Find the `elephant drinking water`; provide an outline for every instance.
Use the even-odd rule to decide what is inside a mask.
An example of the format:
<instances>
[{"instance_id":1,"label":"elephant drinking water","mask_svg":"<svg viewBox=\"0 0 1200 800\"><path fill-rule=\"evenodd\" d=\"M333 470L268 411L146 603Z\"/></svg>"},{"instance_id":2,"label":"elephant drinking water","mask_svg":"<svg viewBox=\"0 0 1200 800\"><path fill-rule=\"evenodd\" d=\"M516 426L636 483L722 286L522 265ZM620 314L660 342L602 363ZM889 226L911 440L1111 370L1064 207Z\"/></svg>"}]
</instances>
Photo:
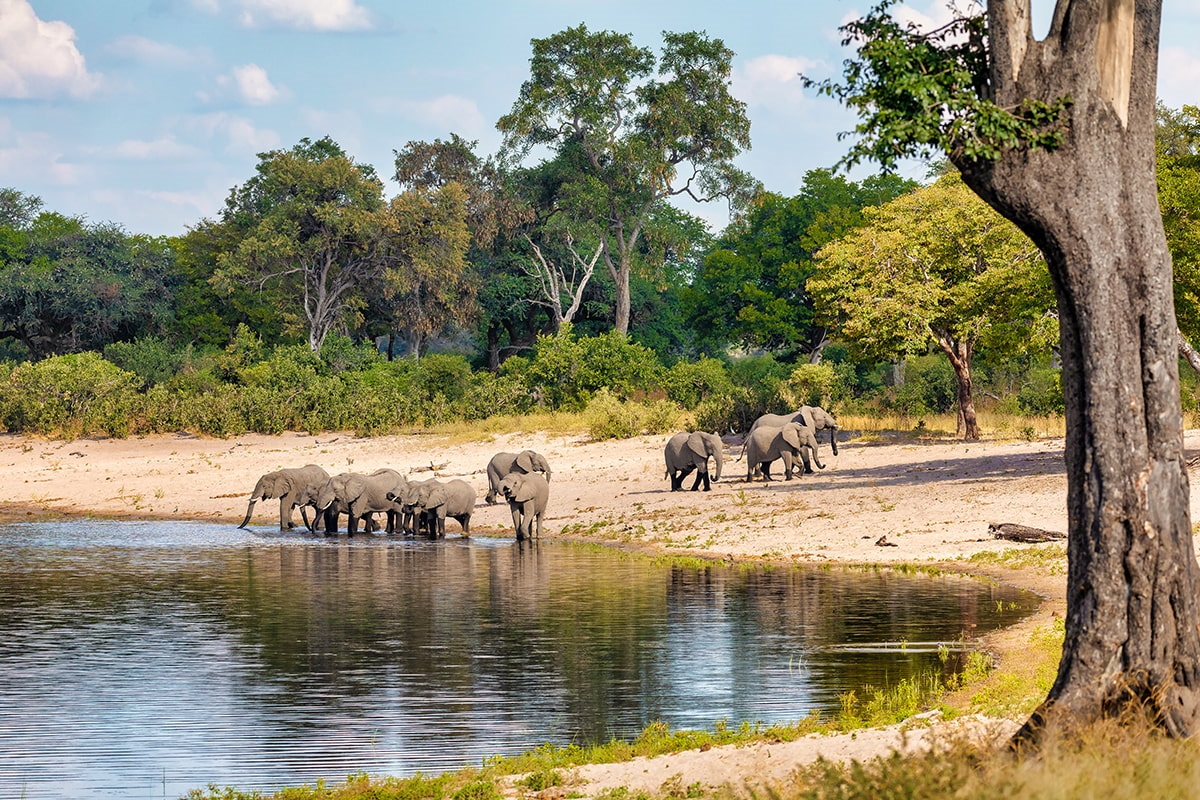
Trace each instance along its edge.
<instances>
[{"instance_id":1,"label":"elephant drinking water","mask_svg":"<svg viewBox=\"0 0 1200 800\"><path fill-rule=\"evenodd\" d=\"M267 473L261 476L250 496L246 516L238 528L244 528L249 524L257 499L264 500L278 498L280 502L280 531L293 529L292 509L299 505L306 527L310 527L304 508L310 498L330 479L324 468L310 464L300 468L286 468Z\"/></svg>"}]
</instances>

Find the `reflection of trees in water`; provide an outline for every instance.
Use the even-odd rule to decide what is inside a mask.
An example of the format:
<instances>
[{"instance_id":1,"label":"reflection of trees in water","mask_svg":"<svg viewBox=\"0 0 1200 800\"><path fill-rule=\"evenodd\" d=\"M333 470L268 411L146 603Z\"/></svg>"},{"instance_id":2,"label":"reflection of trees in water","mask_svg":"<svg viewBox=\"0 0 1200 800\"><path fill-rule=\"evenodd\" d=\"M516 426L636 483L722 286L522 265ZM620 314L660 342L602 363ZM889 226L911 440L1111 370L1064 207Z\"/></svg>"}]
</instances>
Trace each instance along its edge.
<instances>
[{"instance_id":1,"label":"reflection of trees in water","mask_svg":"<svg viewBox=\"0 0 1200 800\"><path fill-rule=\"evenodd\" d=\"M865 658L818 654L824 644L958 638L965 626L988 625L1001 591L960 578L915 578L894 573L751 567L670 568L620 554L558 544L482 545L459 539L433 542L378 539L361 543L296 543L223 550L196 550L155 561L120 551L50 570L0 572L0 599L11 599L10 608L63 605L81 620L144 612L147 603L201 620L218 636L230 638L245 693L280 710L360 699L364 702L417 703L437 714L512 714L514 727L530 725L529 717L553 718L592 741L637 728L660 715L666 702L705 707L697 698L709 691L714 708L760 691L763 671L781 671L800 650L813 673L832 672L843 687L900 679L912 668L913 657ZM20 613L0 620L0 631L20 628Z\"/></svg>"}]
</instances>

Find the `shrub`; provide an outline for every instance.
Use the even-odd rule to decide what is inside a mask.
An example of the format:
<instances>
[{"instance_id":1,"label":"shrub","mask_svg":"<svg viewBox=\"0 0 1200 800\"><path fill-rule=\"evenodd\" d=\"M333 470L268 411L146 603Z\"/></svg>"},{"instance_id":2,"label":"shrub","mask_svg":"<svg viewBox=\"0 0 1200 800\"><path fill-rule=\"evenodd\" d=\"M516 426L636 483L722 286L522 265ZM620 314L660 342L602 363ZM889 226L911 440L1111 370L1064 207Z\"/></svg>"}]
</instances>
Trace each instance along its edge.
<instances>
[{"instance_id":1,"label":"shrub","mask_svg":"<svg viewBox=\"0 0 1200 800\"><path fill-rule=\"evenodd\" d=\"M124 370L135 374L142 379L143 386L149 386L161 383L173 377L187 359L190 349L182 353L174 351L165 339L158 337L148 337L131 342L117 342L107 345L104 349L104 358Z\"/></svg>"},{"instance_id":2,"label":"shrub","mask_svg":"<svg viewBox=\"0 0 1200 800\"><path fill-rule=\"evenodd\" d=\"M551 408L575 409L585 405L592 394L603 387L619 397L627 398L638 392L653 388L661 371L653 351L630 340L615 330L597 337L577 338L566 325L557 335L539 337L533 356L524 372L530 390L541 395Z\"/></svg>"},{"instance_id":3,"label":"shrub","mask_svg":"<svg viewBox=\"0 0 1200 800\"><path fill-rule=\"evenodd\" d=\"M781 387L781 392L786 400L789 409L794 409L806 405L826 405L829 398L833 397L840 378L834 367L829 364L809 364L805 363L796 367Z\"/></svg>"},{"instance_id":4,"label":"shrub","mask_svg":"<svg viewBox=\"0 0 1200 800\"><path fill-rule=\"evenodd\" d=\"M472 374L470 365L464 357L456 354L432 354L422 358L415 363L413 371L412 382L421 399L428 402L440 397L442 404L456 402L466 394L471 382Z\"/></svg>"},{"instance_id":5,"label":"shrub","mask_svg":"<svg viewBox=\"0 0 1200 800\"><path fill-rule=\"evenodd\" d=\"M94 352L49 357L37 363L27 362L12 368L0 404L0 420L8 431L71 438L96 433L115 436L128 435L134 414L140 406L137 396L142 381L133 373L124 371Z\"/></svg>"},{"instance_id":6,"label":"shrub","mask_svg":"<svg viewBox=\"0 0 1200 800\"><path fill-rule=\"evenodd\" d=\"M584 412L589 434L593 440L624 439L635 437L642 432L642 417L636 404L624 402L607 389L601 389L595 393Z\"/></svg>"},{"instance_id":7,"label":"shrub","mask_svg":"<svg viewBox=\"0 0 1200 800\"><path fill-rule=\"evenodd\" d=\"M953 370L945 356L928 355L909 359L906 364L905 383L896 389L889 404L892 409L901 413L915 416L933 413L946 413L954 408L957 398L957 381Z\"/></svg>"},{"instance_id":8,"label":"shrub","mask_svg":"<svg viewBox=\"0 0 1200 800\"><path fill-rule=\"evenodd\" d=\"M1017 403L1023 412L1033 415L1052 415L1065 413L1065 404L1063 392L1061 370L1045 368L1032 370L1026 375L1026 382L1017 394Z\"/></svg>"},{"instance_id":9,"label":"shrub","mask_svg":"<svg viewBox=\"0 0 1200 800\"><path fill-rule=\"evenodd\" d=\"M733 383L723 362L712 358L703 358L695 363L680 361L667 370L662 379L662 386L671 400L685 408L692 409L702 402L717 397L730 397L733 389Z\"/></svg>"}]
</instances>

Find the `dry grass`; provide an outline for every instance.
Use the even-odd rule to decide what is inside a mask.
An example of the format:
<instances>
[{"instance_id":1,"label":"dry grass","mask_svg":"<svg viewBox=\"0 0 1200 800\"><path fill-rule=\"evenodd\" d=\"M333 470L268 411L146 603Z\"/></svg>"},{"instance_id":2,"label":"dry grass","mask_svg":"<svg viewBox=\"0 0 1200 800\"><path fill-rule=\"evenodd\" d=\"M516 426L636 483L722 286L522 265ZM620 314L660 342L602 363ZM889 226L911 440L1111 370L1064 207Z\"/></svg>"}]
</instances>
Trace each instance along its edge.
<instances>
[{"instance_id":1,"label":"dry grass","mask_svg":"<svg viewBox=\"0 0 1200 800\"><path fill-rule=\"evenodd\" d=\"M954 414L943 414L916 416L898 415L860 415L847 413L838 416L839 425L844 430L861 432L861 436L868 439L874 434L885 432L907 432L918 435L939 438L954 437L958 420ZM977 418L985 438L992 439L1017 439L1034 440L1044 438L1056 438L1065 436L1065 420L1062 416L1028 417L988 412L980 412Z\"/></svg>"}]
</instances>

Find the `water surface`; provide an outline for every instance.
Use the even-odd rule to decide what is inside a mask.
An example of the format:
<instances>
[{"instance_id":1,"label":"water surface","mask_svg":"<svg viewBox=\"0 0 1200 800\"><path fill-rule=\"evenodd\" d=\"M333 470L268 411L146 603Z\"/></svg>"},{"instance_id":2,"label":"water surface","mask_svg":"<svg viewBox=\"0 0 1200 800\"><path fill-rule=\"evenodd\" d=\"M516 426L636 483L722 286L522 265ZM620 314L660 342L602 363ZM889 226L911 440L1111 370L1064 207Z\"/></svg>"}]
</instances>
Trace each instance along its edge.
<instances>
[{"instance_id":1,"label":"water surface","mask_svg":"<svg viewBox=\"0 0 1200 800\"><path fill-rule=\"evenodd\" d=\"M176 797L209 783L249 790L341 779L353 772L406 775L478 764L490 754L516 754L545 742L584 743L631 737L652 721L693 728L796 720L813 711L837 711L839 695L944 667L937 651L1012 622L1037 607L1035 595L960 577L901 576L894 573L726 566L680 568L605 550L552 542L521 546L509 539L452 538L437 542L370 535L335 540L205 523L64 522L0 527L0 796L33 798Z\"/></svg>"}]
</instances>

